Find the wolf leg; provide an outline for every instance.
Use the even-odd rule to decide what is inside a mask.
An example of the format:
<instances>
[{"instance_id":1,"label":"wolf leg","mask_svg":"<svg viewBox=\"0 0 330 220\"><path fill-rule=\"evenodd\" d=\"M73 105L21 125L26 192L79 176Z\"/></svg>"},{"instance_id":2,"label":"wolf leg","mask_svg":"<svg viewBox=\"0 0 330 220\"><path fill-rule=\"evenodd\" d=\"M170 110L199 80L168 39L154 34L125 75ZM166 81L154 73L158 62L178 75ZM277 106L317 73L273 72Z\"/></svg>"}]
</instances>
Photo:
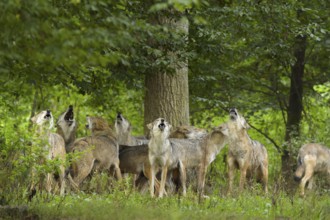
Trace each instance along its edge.
<instances>
[{"instance_id":1,"label":"wolf leg","mask_svg":"<svg viewBox=\"0 0 330 220\"><path fill-rule=\"evenodd\" d=\"M184 195L182 196L186 196L186 169L183 163L180 160L179 165L180 177L183 190L182 194Z\"/></svg>"},{"instance_id":2,"label":"wolf leg","mask_svg":"<svg viewBox=\"0 0 330 220\"><path fill-rule=\"evenodd\" d=\"M164 166L163 166L161 174L161 178L160 187L159 197L162 198L165 190L165 186L167 175L167 165L166 165Z\"/></svg>"}]
</instances>

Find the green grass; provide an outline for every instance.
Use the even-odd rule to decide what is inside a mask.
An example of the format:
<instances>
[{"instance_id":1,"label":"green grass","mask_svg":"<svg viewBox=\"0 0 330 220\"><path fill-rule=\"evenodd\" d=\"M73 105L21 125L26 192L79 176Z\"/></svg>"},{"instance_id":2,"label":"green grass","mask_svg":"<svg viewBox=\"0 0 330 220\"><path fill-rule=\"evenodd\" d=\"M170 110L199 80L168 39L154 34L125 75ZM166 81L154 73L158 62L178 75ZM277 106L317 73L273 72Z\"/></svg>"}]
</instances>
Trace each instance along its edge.
<instances>
[{"instance_id":1,"label":"green grass","mask_svg":"<svg viewBox=\"0 0 330 220\"><path fill-rule=\"evenodd\" d=\"M82 192L75 194L66 195L66 197L41 195L36 196L33 201L27 204L30 215L37 216L41 219L185 219L189 220L196 219L330 219L330 198L329 194L319 195L311 193L305 198L301 198L297 196L291 197L281 193L274 195L258 195L259 193L250 192L246 190L243 194L228 197L224 196L213 195L199 203L196 194L191 192L184 198L177 195L166 197L161 199L157 198L151 199L148 193L144 195L131 190L116 190L107 194L86 194Z\"/></svg>"},{"instance_id":2,"label":"green grass","mask_svg":"<svg viewBox=\"0 0 330 220\"><path fill-rule=\"evenodd\" d=\"M313 191L306 190L306 198L300 198L295 190L285 193L285 190L279 179L269 185L269 193L265 196L260 184L256 184L248 185L246 189L242 192L238 192L237 181L232 196L226 196L226 189L227 187L225 182L215 182L207 187L206 192L210 198L199 201L195 191L189 188L186 198L176 194L161 199L157 198L150 198L149 193L142 194L133 189L131 185L131 178L120 181L111 181L109 186L107 174L103 174L95 176L90 180L82 184L83 191L76 193L70 191L63 197L56 195L49 195L45 192L39 193L33 198L31 202L27 202L28 193L26 187L14 188L18 191L12 191L7 194L0 195L0 204L5 205L27 207L27 211L22 214L11 214L11 218L18 218L22 219L28 217L33 219L37 217L40 219L181 219L193 220L210 219L306 219L312 220L317 219L330 219L330 190L326 187L316 187ZM0 219L5 218L10 218L10 214L2 212L0 207Z\"/></svg>"}]
</instances>

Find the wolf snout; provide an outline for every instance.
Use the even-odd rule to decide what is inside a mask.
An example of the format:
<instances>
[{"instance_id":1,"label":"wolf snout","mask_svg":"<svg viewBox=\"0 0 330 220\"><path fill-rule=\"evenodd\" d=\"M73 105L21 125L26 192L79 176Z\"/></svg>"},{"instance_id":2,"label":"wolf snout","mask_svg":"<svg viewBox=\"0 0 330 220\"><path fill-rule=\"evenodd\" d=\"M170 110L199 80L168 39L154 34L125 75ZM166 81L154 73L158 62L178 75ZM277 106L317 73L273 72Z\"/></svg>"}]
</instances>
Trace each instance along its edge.
<instances>
[{"instance_id":1,"label":"wolf snout","mask_svg":"<svg viewBox=\"0 0 330 220\"><path fill-rule=\"evenodd\" d=\"M51 112L52 111L48 110L47 109L46 114L44 117L45 118L51 118Z\"/></svg>"},{"instance_id":2,"label":"wolf snout","mask_svg":"<svg viewBox=\"0 0 330 220\"><path fill-rule=\"evenodd\" d=\"M69 126L71 126L72 122L73 124L74 118L73 107L74 106L70 105L68 110L64 117L64 121L65 119L68 123L69 121Z\"/></svg>"},{"instance_id":3,"label":"wolf snout","mask_svg":"<svg viewBox=\"0 0 330 220\"><path fill-rule=\"evenodd\" d=\"M163 120L159 125L160 126L158 126L160 130L164 130L166 126L165 125Z\"/></svg>"},{"instance_id":4,"label":"wolf snout","mask_svg":"<svg viewBox=\"0 0 330 220\"><path fill-rule=\"evenodd\" d=\"M123 121L121 120L123 120L121 113L118 113L117 116L117 120Z\"/></svg>"},{"instance_id":5,"label":"wolf snout","mask_svg":"<svg viewBox=\"0 0 330 220\"><path fill-rule=\"evenodd\" d=\"M230 118L230 119L235 120L238 114L236 108L232 108L229 110Z\"/></svg>"},{"instance_id":6,"label":"wolf snout","mask_svg":"<svg viewBox=\"0 0 330 220\"><path fill-rule=\"evenodd\" d=\"M229 111L230 114L234 114L237 115L237 112L235 108L231 108Z\"/></svg>"}]
</instances>

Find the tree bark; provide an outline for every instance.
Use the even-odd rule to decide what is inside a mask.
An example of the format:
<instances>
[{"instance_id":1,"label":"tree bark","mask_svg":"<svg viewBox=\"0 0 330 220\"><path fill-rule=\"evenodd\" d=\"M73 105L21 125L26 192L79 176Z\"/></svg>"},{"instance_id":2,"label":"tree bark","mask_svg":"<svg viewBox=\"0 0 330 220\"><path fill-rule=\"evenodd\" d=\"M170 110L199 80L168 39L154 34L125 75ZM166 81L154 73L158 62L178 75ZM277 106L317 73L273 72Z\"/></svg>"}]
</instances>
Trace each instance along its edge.
<instances>
[{"instance_id":1,"label":"tree bark","mask_svg":"<svg viewBox=\"0 0 330 220\"><path fill-rule=\"evenodd\" d=\"M287 122L286 127L285 140L287 144L283 150L282 159L282 173L283 177L287 180L292 180L292 175L293 169L295 165L295 155L292 155L293 146L292 145L292 140L300 136L300 123L302 118L303 106L303 78L304 74L305 54L307 43L307 36L297 36L296 39L294 53L296 60L295 64L291 68L291 74L290 79L291 81L289 99L289 105L287 111Z\"/></svg>"},{"instance_id":2,"label":"tree bark","mask_svg":"<svg viewBox=\"0 0 330 220\"><path fill-rule=\"evenodd\" d=\"M172 65L173 73L158 71L160 72L150 73L145 76L145 85L146 91L145 95L144 108L145 134L149 133L145 125L160 117L164 117L174 127L181 125L189 125L189 98L188 75L188 61L183 62L178 62ZM157 22L168 25L171 28L181 31L187 35L188 35L188 21L186 20L174 21L176 20L163 17ZM174 61L178 60L178 54L174 52L168 52L168 56Z\"/></svg>"}]
</instances>

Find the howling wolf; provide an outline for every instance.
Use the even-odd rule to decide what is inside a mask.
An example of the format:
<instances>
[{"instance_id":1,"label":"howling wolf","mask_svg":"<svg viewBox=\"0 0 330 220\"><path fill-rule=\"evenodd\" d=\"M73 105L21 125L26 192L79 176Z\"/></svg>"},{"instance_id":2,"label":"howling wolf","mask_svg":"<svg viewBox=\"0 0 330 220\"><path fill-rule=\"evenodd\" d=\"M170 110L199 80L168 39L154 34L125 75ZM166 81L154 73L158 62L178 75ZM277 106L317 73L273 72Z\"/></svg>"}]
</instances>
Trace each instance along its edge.
<instances>
[{"instance_id":1,"label":"howling wolf","mask_svg":"<svg viewBox=\"0 0 330 220\"><path fill-rule=\"evenodd\" d=\"M56 124L57 126L57 133L61 135L63 138L65 142L66 153L67 152L69 152L73 142L75 141L76 137L76 131L77 127L76 122L74 118L73 107L71 104L68 109L63 113L60 115L58 119Z\"/></svg>"},{"instance_id":2,"label":"howling wolf","mask_svg":"<svg viewBox=\"0 0 330 220\"><path fill-rule=\"evenodd\" d=\"M265 192L267 193L268 174L268 156L266 148L262 144L257 141L251 139L248 134L247 130L249 126L243 117L239 115L237 109L230 109L229 113L230 119L224 127L224 132L228 137L229 150L227 160L229 172L229 186L228 193L231 193L232 189L235 171L237 167L240 171L240 190L242 190L245 183L246 177L251 177L255 175L258 181L262 182Z\"/></svg>"}]
</instances>

